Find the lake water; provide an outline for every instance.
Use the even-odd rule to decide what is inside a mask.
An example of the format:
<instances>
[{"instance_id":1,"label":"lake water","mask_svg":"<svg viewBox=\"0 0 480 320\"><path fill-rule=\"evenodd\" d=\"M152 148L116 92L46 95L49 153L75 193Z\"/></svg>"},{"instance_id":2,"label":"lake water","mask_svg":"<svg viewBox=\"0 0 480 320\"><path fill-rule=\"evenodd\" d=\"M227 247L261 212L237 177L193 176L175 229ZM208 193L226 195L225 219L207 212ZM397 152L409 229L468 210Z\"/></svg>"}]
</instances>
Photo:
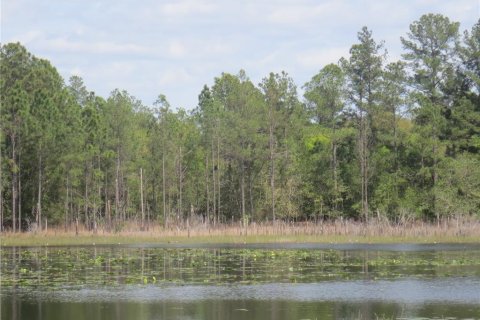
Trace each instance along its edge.
<instances>
[{"instance_id":1,"label":"lake water","mask_svg":"<svg viewBox=\"0 0 480 320\"><path fill-rule=\"evenodd\" d=\"M69 320L122 319L249 319L464 319L480 319L480 244L435 244L425 245L403 244L374 245L356 244L270 244L234 245L179 245L175 244L153 245L49 247L1 247L0 309L1 319L65 319Z\"/></svg>"}]
</instances>

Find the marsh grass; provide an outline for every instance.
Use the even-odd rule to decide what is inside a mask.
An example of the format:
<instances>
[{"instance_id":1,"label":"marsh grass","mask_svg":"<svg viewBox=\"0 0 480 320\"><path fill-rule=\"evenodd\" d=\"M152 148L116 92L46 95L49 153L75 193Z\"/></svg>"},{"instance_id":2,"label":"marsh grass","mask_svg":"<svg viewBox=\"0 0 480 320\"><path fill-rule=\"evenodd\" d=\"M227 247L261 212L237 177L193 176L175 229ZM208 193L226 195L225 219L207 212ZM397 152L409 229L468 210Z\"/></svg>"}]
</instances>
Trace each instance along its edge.
<instances>
[{"instance_id":1,"label":"marsh grass","mask_svg":"<svg viewBox=\"0 0 480 320\"><path fill-rule=\"evenodd\" d=\"M381 220L372 221L368 224L347 220L340 220L325 222L312 222L290 223L286 222L268 223L252 223L245 227L238 223L209 226L205 224L179 224L165 228L158 224L150 224L147 231L141 231L139 224L134 222L126 223L116 232L108 232L101 228L95 233L85 229L80 229L77 236L74 228L50 228L46 231L17 233L5 232L0 237L1 246L26 245L63 245L90 244L171 243L264 243L311 242L344 243L356 242L361 243L391 243L396 242L417 243L480 242L480 220L444 220L440 223L428 223L421 221L416 221L399 224Z\"/></svg>"}]
</instances>

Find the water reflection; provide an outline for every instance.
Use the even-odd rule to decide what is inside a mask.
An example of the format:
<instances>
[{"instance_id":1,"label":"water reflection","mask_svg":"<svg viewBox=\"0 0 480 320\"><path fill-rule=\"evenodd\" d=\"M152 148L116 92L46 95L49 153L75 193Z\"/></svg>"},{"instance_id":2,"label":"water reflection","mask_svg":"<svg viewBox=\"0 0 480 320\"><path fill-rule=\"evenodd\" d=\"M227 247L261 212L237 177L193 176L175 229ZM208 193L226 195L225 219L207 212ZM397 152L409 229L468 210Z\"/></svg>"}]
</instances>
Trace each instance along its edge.
<instances>
[{"instance_id":1,"label":"water reflection","mask_svg":"<svg viewBox=\"0 0 480 320\"><path fill-rule=\"evenodd\" d=\"M17 300L17 313L13 314L9 306L2 307L2 319L58 320L127 319L149 320L158 319L207 319L212 320L235 319L257 320L310 319L358 319L435 318L445 319L448 315L449 319L475 319L480 317L480 311L478 305L454 305L430 304L416 305L370 301L358 302L305 302L277 300L271 301L239 300L206 300L191 302L183 302L161 301L155 303L119 302L96 302L84 303L62 302L36 302Z\"/></svg>"},{"instance_id":2,"label":"water reflection","mask_svg":"<svg viewBox=\"0 0 480 320\"><path fill-rule=\"evenodd\" d=\"M261 245L252 245L239 248L235 246L211 246L191 248L164 246L117 246L1 248L1 275L0 282L2 319L200 319L335 319L352 318L357 319L431 317L480 318L480 247L469 245L449 245L443 248L435 245L423 246L380 245L366 248L362 245L339 249L319 248L317 244L303 244L302 248Z\"/></svg>"}]
</instances>

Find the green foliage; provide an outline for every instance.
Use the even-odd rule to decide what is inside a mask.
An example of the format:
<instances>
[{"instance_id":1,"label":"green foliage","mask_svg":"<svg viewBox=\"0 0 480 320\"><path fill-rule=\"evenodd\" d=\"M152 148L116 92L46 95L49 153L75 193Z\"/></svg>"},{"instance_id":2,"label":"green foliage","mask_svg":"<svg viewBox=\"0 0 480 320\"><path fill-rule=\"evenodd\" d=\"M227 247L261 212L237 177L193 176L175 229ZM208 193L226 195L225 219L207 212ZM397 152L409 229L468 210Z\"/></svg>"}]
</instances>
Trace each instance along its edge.
<instances>
[{"instance_id":1,"label":"green foliage","mask_svg":"<svg viewBox=\"0 0 480 320\"><path fill-rule=\"evenodd\" d=\"M334 219L340 217L368 220L369 215L381 215L391 220L428 219L479 214L480 210L480 169L479 22L461 38L458 24L441 15L426 14L411 24L409 33L401 41L405 49L402 61L385 64L383 42L376 42L367 26L358 32L358 43L351 46L350 55L336 64L326 65L304 85L304 102L300 101L295 83L286 72L270 73L256 86L241 69L238 75L223 73L201 89L197 107L192 112L171 107L165 95L160 94L152 106L147 106L125 91L117 89L104 99L89 91L81 78L73 75L66 85L55 68L46 60L35 57L18 43L3 44L0 51L0 156L1 227L14 229L45 228L45 223L72 226L78 222L95 231L98 225L112 231L128 227L127 221L160 221L166 225L181 223L212 223L236 221Z\"/></svg>"},{"instance_id":2,"label":"green foliage","mask_svg":"<svg viewBox=\"0 0 480 320\"><path fill-rule=\"evenodd\" d=\"M443 161L439 169L439 179L436 192L438 204L438 209L441 216L457 216L474 215L478 217L480 213L480 157L466 154L453 158L448 158Z\"/></svg>"},{"instance_id":3,"label":"green foliage","mask_svg":"<svg viewBox=\"0 0 480 320\"><path fill-rule=\"evenodd\" d=\"M313 151L319 144L323 148L327 147L329 146L331 142L331 138L324 134L320 133L318 134L306 137L305 138L304 142L305 146L308 151Z\"/></svg>"}]
</instances>

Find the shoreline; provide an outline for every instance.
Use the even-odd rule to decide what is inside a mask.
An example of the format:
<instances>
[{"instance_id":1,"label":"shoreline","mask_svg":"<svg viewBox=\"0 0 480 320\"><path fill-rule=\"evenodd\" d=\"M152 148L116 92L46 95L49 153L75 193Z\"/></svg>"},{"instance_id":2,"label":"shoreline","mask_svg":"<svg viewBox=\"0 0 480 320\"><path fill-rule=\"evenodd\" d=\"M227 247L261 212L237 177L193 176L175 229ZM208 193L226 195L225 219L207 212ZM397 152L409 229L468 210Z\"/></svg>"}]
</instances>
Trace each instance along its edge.
<instances>
[{"instance_id":1,"label":"shoreline","mask_svg":"<svg viewBox=\"0 0 480 320\"><path fill-rule=\"evenodd\" d=\"M96 234L92 231L80 229L77 235L74 229L55 228L40 232L24 232L20 233L4 232L0 234L0 247L21 246L52 246L85 245L171 244L236 244L271 243L365 243L409 243L413 244L438 243L480 243L480 223L476 221L465 221L461 224L437 224L415 223L404 225L394 225L387 223L377 223L366 225L354 222L337 221L326 223L304 223L252 224L246 228L239 225L218 225L214 228L203 225L182 228L177 226L169 228L164 228L158 225L150 225L147 231L141 231L136 224L126 226L124 230L117 232L108 232L102 229L97 230Z\"/></svg>"}]
</instances>

